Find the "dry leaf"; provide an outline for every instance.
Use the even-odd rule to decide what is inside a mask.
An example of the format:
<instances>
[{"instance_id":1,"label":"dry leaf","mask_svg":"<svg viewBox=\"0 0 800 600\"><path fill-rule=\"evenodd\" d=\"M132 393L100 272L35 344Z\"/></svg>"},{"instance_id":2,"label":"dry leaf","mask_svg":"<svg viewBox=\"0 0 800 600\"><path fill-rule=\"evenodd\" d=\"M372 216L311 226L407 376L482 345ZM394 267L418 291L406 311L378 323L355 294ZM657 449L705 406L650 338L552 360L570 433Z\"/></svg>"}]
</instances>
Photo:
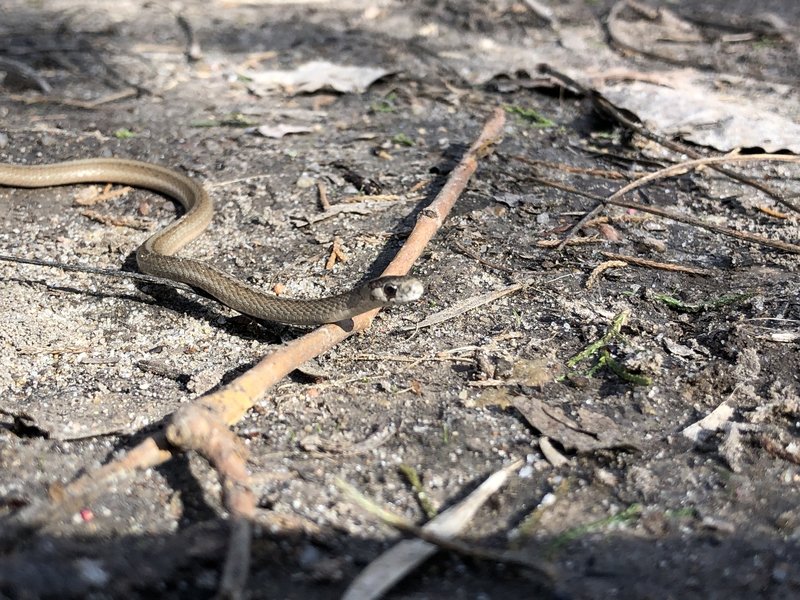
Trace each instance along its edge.
<instances>
[{"instance_id":1,"label":"dry leaf","mask_svg":"<svg viewBox=\"0 0 800 600\"><path fill-rule=\"evenodd\" d=\"M697 84L687 78L679 84L677 79L673 78L674 89L638 81L601 87L600 91L607 99L618 107L633 112L653 130L663 135L679 135L682 139L726 152L738 148L762 148L767 152L786 150L800 154L800 125L787 116L783 116L776 112L773 107L760 101L751 101L740 96L727 97L710 90L703 84Z\"/></svg>"},{"instance_id":2,"label":"dry leaf","mask_svg":"<svg viewBox=\"0 0 800 600\"><path fill-rule=\"evenodd\" d=\"M344 93L362 93L375 81L391 73L391 71L378 67L337 65L326 61L312 61L299 66L293 70L280 70L248 71L244 75L251 80L256 91L281 88L291 94L309 93L324 89L328 89Z\"/></svg>"},{"instance_id":3,"label":"dry leaf","mask_svg":"<svg viewBox=\"0 0 800 600\"><path fill-rule=\"evenodd\" d=\"M572 450L584 453L602 449L621 448L638 449L636 444L630 441L625 433L609 417L582 407L578 409L579 423L567 416L561 408L549 405L535 398L518 396L513 399L512 403L528 422L544 436L558 442L568 451Z\"/></svg>"},{"instance_id":4,"label":"dry leaf","mask_svg":"<svg viewBox=\"0 0 800 600\"><path fill-rule=\"evenodd\" d=\"M734 413L733 407L726 401L717 406L714 410L701 420L686 427L682 432L684 436L696 443L700 442L724 426L730 420Z\"/></svg>"}]
</instances>

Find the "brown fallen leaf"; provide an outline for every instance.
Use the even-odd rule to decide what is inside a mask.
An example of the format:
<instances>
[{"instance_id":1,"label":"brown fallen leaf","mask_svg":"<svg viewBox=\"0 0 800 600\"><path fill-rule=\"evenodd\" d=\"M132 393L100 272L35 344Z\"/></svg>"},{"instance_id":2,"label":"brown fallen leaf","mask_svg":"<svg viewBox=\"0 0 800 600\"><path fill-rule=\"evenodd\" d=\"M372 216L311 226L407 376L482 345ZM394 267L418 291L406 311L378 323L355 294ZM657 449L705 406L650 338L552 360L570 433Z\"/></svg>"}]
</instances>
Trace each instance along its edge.
<instances>
[{"instance_id":1,"label":"brown fallen leaf","mask_svg":"<svg viewBox=\"0 0 800 600\"><path fill-rule=\"evenodd\" d=\"M532 397L517 396L512 399L512 404L521 413L528 423L543 435L561 444L565 450L587 453L602 449L621 448L639 450L638 445L631 441L626 432L622 431L611 418L583 407L578 408L579 423L567 416L560 407L552 406Z\"/></svg>"}]
</instances>

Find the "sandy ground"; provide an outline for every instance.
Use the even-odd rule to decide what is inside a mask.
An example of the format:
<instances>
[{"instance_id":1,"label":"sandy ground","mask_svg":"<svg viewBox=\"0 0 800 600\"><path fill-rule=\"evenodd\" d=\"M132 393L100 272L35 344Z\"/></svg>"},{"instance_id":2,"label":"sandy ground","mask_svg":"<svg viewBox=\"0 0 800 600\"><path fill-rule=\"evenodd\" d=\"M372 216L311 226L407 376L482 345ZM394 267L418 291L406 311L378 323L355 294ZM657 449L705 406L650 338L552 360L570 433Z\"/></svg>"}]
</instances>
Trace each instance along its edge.
<instances>
[{"instance_id":1,"label":"sandy ground","mask_svg":"<svg viewBox=\"0 0 800 600\"><path fill-rule=\"evenodd\" d=\"M364 567L401 537L343 497L334 482L341 477L381 505L420 524L427 518L400 465L412 466L435 510L455 504L493 472L519 457L526 463L479 512L463 537L469 543L550 561L558 574L551 586L523 568L441 552L403 580L390 598L794 598L800 594L800 457L799 256L634 210L610 207L578 234L595 241L557 251L540 244L563 234L594 201L541 184L540 177L606 196L638 171L652 171L679 158L598 118L585 99L535 78L536 63L567 68L573 76L623 63L641 72L682 68L643 55L625 56L610 46L599 25L611 3L556 2L561 35L521 2L388 1L373 3L188 2L182 7L129 1L10 1L0 7L0 56L29 65L35 77L8 67L0 98L0 161L33 164L97 156L131 157L173 167L206 183L218 207L213 226L185 252L206 259L255 284L305 298L340 291L384 267L495 106L510 107L503 142L478 171L444 227L413 270L428 286L422 302L384 312L375 324L276 386L235 428L249 452L260 514L247 593L252 598L338 598ZM206 298L129 280L3 262L0 269L0 511L5 517L132 447L182 404L231 380L275 347L303 331L252 321ZM56 520L32 535L4 541L0 563L0 597L213 597L227 538L218 478L201 458L189 454L114 486L70 520ZM0 189L0 253L112 269L133 269L132 255L147 233L174 218L174 203L138 189L88 209L74 204L86 185L50 190ZM630 198L773 239L798 242L798 215L749 188L704 171L657 183ZM789 40L764 34L711 55L710 78L759 80L765 101L796 107L796 91L775 92L797 77L796 49ZM381 68L389 73L362 92L269 90L244 73L291 68L313 60ZM351 174L373 180L384 200L360 198L362 209L321 220L316 183L323 182L334 205L361 194ZM705 276L632 265L606 270L591 289L585 284L608 251L707 271ZM523 281L523 288L429 328L412 327L438 310ZM625 310L629 318L606 348L623 372L598 367L596 354L570 369L568 359L599 339ZM677 12L704 21L747 15L748 3L678 2ZM800 191L797 166L760 166L744 171L796 199ZM758 5L798 30L800 9L786 1ZM722 406L728 416L690 440L682 431ZM176 13L190 23L203 56L190 62ZM251 130L288 125L306 130L274 140ZM340 239L348 260L325 269L334 238ZM564 460L542 452L545 436ZM581 168L571 172L525 159ZM534 124L531 109L549 121Z\"/></svg>"}]
</instances>

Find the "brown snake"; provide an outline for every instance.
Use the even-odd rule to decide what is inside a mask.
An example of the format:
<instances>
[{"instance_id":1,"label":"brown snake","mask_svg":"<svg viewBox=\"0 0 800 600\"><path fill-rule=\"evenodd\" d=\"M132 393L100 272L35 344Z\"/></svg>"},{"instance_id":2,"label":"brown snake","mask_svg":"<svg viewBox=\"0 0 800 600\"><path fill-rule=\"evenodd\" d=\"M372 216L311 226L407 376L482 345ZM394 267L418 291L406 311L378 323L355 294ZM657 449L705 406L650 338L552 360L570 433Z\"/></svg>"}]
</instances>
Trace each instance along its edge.
<instances>
[{"instance_id":1,"label":"brown snake","mask_svg":"<svg viewBox=\"0 0 800 600\"><path fill-rule=\"evenodd\" d=\"M199 236L209 224L213 215L213 203L203 186L176 171L145 162L111 158L93 158L38 166L27 166L0 163L0 186L38 188L83 183L114 183L147 189L169 196L182 204L186 211L183 216L151 236L138 248L136 256L139 269L144 273L184 283L203 290L227 306L258 319L305 326L342 321L375 308L414 301L423 294L423 285L418 279L411 277L380 277L339 295L324 298L307 300L282 298L267 294L202 261L172 256Z\"/></svg>"}]
</instances>

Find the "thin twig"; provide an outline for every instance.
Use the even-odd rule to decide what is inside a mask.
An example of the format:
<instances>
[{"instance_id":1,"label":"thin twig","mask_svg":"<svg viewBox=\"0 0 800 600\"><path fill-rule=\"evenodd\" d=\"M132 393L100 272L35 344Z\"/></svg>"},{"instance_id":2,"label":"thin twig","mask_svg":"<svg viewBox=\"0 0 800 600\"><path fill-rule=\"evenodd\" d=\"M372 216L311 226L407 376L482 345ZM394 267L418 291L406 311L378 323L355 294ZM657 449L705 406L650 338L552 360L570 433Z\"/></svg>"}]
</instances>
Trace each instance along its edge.
<instances>
[{"instance_id":1,"label":"thin twig","mask_svg":"<svg viewBox=\"0 0 800 600\"><path fill-rule=\"evenodd\" d=\"M348 483L338 479L337 485L347 497L363 509L383 522L418 539L401 541L371 562L352 583L343 596L343 600L370 599L382 597L390 588L412 570L441 549L460 553L466 556L522 566L530 569L541 578L541 583L550 584L555 580L556 572L551 565L513 551L489 549L455 539L469 524L480 507L505 484L511 474L524 463L518 460L493 473L465 498L420 527L376 504Z\"/></svg>"},{"instance_id":2,"label":"thin twig","mask_svg":"<svg viewBox=\"0 0 800 600\"><path fill-rule=\"evenodd\" d=\"M715 273L711 270L693 267L672 263L668 263L646 259L638 257L604 251L600 253L605 257L612 260L618 260L633 264L640 266L663 270L677 272L681 272L703 276L710 276Z\"/></svg>"},{"instance_id":3,"label":"thin twig","mask_svg":"<svg viewBox=\"0 0 800 600\"><path fill-rule=\"evenodd\" d=\"M28 65L18 60L5 57L0 57L0 70L12 71L21 79L27 83L34 84L42 92L46 94L50 93L52 89L48 82L34 69Z\"/></svg>"},{"instance_id":4,"label":"thin twig","mask_svg":"<svg viewBox=\"0 0 800 600\"><path fill-rule=\"evenodd\" d=\"M705 166L712 166L728 163L770 161L800 163L800 157L787 155L764 153L766 154L740 155L733 155L717 157L705 157L673 165L642 177L618 190L606 199L607 203L630 208L642 208L640 204L619 200L623 195L653 181L674 176ZM753 241L795 253L800 253L800 246L732 230L727 228L715 226L707 223L698 222L697 225L714 231L724 232L728 235L749 241ZM674 219L673 214L665 211L663 215ZM649 207L649 212L659 213L652 210L653 207Z\"/></svg>"},{"instance_id":5,"label":"thin twig","mask_svg":"<svg viewBox=\"0 0 800 600\"><path fill-rule=\"evenodd\" d=\"M247 451L239 438L218 417L212 409L197 402L193 402L174 414L166 430L167 437L174 446L185 450L194 450L203 456L219 473L223 489L225 505L231 513L231 534L219 592L222 598L239 598L246 584L250 556L251 524L256 514L256 497L252 489L250 478L246 465Z\"/></svg>"},{"instance_id":6,"label":"thin twig","mask_svg":"<svg viewBox=\"0 0 800 600\"><path fill-rule=\"evenodd\" d=\"M762 245L774 247L797 254L798 246L777 240L773 240L759 235L742 232L721 226L711 224L692 216L648 205L622 200L612 200L613 196L608 198L580 190L569 185L536 177L528 176L541 184L596 200L600 203L597 207L584 215L577 225L570 228L570 233L584 226L588 222L608 204L637 210L719 233L731 237ZM560 249L567 245L571 245L603 242L598 238L580 238L568 237L561 240L542 240L537 242L537 246L542 247ZM760 155L750 155L751 158ZM781 155L766 155L770 156L783 156Z\"/></svg>"},{"instance_id":7,"label":"thin twig","mask_svg":"<svg viewBox=\"0 0 800 600\"><path fill-rule=\"evenodd\" d=\"M326 184L322 181L318 181L316 184L320 206L323 211L327 211L331 209L331 205L328 198Z\"/></svg>"},{"instance_id":8,"label":"thin twig","mask_svg":"<svg viewBox=\"0 0 800 600\"><path fill-rule=\"evenodd\" d=\"M6 94L5 97L11 100L30 105L35 104L53 104L88 110L95 110L100 106L112 102L140 95L140 90L133 87L127 87L91 101L62 97L50 96L38 94L34 95Z\"/></svg>"},{"instance_id":9,"label":"thin twig","mask_svg":"<svg viewBox=\"0 0 800 600\"><path fill-rule=\"evenodd\" d=\"M669 149L694 159L701 159L705 157L690 147L674 141L649 130L641 124L634 121L599 93L584 86L565 74L558 71L544 64L539 70L561 81L567 86L588 97L599 112L616 121L626 128ZM731 178L765 193L779 203L796 212L800 212L800 207L792 201L784 197L775 189L763 183L732 170L710 163L710 167ZM558 248L560 251L567 243L586 223L602 211L604 204L601 200L598 204L573 226L563 239ZM620 9L624 2L618 2L612 11Z\"/></svg>"},{"instance_id":10,"label":"thin twig","mask_svg":"<svg viewBox=\"0 0 800 600\"><path fill-rule=\"evenodd\" d=\"M659 208L619 199L625 194L656 180L678 175L705 166L712 166L717 164L731 162L774 161L800 163L800 157L777 154L755 154L751 155L735 155L703 158L680 163L643 176L618 190L605 199L576 189L566 185L537 178L541 183L597 199L601 203L581 219L581 224L606 204L614 205L639 210L689 224L750 242L777 248L792 253L800 253L800 246L711 224L686 215ZM559 244L558 250L565 246L570 234ZM577 229L574 225L570 233Z\"/></svg>"},{"instance_id":11,"label":"thin twig","mask_svg":"<svg viewBox=\"0 0 800 600\"><path fill-rule=\"evenodd\" d=\"M683 222L704 229L730 237L796 254L800 254L800 245L772 239L766 237L713 224L691 216L672 211L625 200L617 199L607 200L608 204L650 213L672 220Z\"/></svg>"},{"instance_id":12,"label":"thin twig","mask_svg":"<svg viewBox=\"0 0 800 600\"><path fill-rule=\"evenodd\" d=\"M512 269L484 259L480 257L477 253L467 248L458 242L454 241L453 245L457 250L484 265L490 268L504 272L511 273L515 273L514 269Z\"/></svg>"},{"instance_id":13,"label":"thin twig","mask_svg":"<svg viewBox=\"0 0 800 600\"><path fill-rule=\"evenodd\" d=\"M585 285L586 289L591 289L602 274L604 272L609 269L616 268L623 268L627 266L627 262L620 260L609 260L597 265L590 275Z\"/></svg>"},{"instance_id":14,"label":"thin twig","mask_svg":"<svg viewBox=\"0 0 800 600\"><path fill-rule=\"evenodd\" d=\"M497 290L468 298L463 301L439 311L412 325L399 330L402 331L415 331L422 328L436 325L454 318L469 311L531 286L537 282L537 278L530 278ZM544 283L548 284L571 276L570 274L559 276Z\"/></svg>"},{"instance_id":15,"label":"thin twig","mask_svg":"<svg viewBox=\"0 0 800 600\"><path fill-rule=\"evenodd\" d=\"M561 171L567 173L580 174L607 179L620 180L626 180L631 177L618 171L604 169L580 167L556 162L537 159L531 159L527 157L519 155L510 155L511 159L528 164Z\"/></svg>"},{"instance_id":16,"label":"thin twig","mask_svg":"<svg viewBox=\"0 0 800 600\"><path fill-rule=\"evenodd\" d=\"M566 245L577 246L577 245L596 244L603 244L607 241L599 237L594 236L592 237L573 238L568 241ZM544 240L540 240L536 242L536 247L549 248L559 248L562 242L558 239L548 239Z\"/></svg>"},{"instance_id":17,"label":"thin twig","mask_svg":"<svg viewBox=\"0 0 800 600\"><path fill-rule=\"evenodd\" d=\"M368 215L380 211L385 210L392 205L389 203L379 203L381 204L363 202L349 204L339 203L331 206L323 212L311 215L303 215L302 219L296 219L295 224L299 227L305 227L337 216L343 214L351 214Z\"/></svg>"},{"instance_id":18,"label":"thin twig","mask_svg":"<svg viewBox=\"0 0 800 600\"><path fill-rule=\"evenodd\" d=\"M535 283L536 279L531 279L507 286L498 290L470 297L458 303L431 315L413 325L401 329L401 331L413 331L442 323L476 308L495 301L503 297L521 290Z\"/></svg>"},{"instance_id":19,"label":"thin twig","mask_svg":"<svg viewBox=\"0 0 800 600\"><path fill-rule=\"evenodd\" d=\"M172 280L135 272L121 271L117 269L111 269L92 267L85 265L76 265L40 259L30 259L22 257L0 254L0 261L10 262L55 268L70 272L79 272L139 281L149 283L168 286L198 295L202 295L195 289L185 284Z\"/></svg>"},{"instance_id":20,"label":"thin twig","mask_svg":"<svg viewBox=\"0 0 800 600\"><path fill-rule=\"evenodd\" d=\"M604 97L598 93L594 92L590 96L593 103L600 111L611 117L627 128L669 149L697 160L707 158L693 149L683 144L678 143L651 131L642 125L633 121ZM763 192L784 206L800 214L800 206L786 198L773 188L750 177L711 162L707 164L713 169L725 175L730 178ZM716 158L726 158L724 157L712 157ZM724 160L720 163L728 162Z\"/></svg>"}]
</instances>

